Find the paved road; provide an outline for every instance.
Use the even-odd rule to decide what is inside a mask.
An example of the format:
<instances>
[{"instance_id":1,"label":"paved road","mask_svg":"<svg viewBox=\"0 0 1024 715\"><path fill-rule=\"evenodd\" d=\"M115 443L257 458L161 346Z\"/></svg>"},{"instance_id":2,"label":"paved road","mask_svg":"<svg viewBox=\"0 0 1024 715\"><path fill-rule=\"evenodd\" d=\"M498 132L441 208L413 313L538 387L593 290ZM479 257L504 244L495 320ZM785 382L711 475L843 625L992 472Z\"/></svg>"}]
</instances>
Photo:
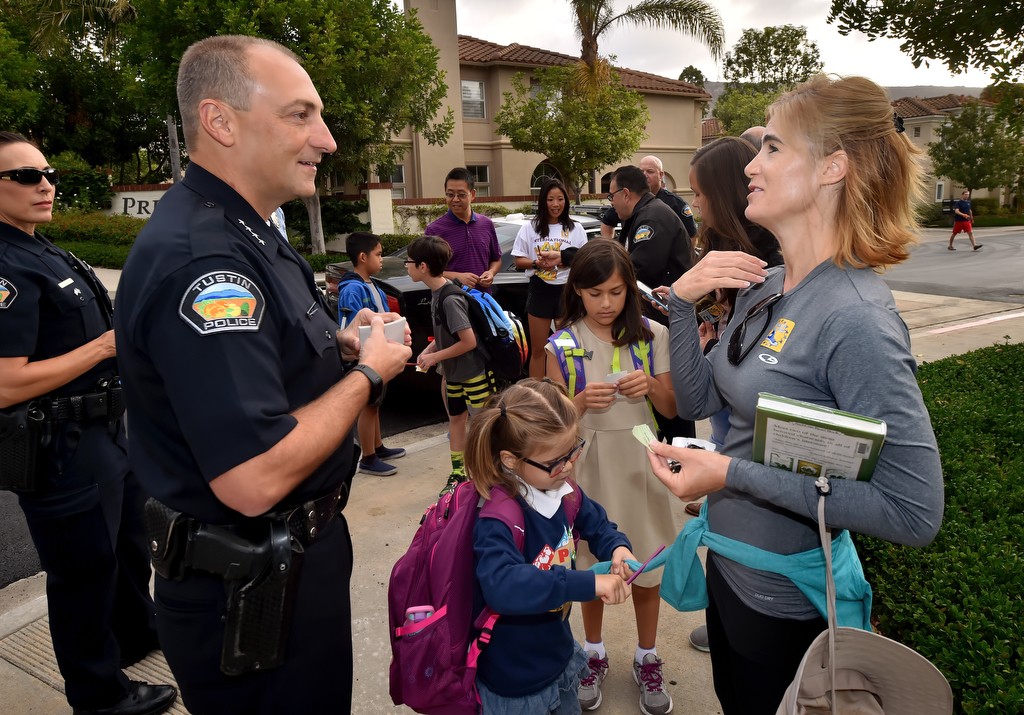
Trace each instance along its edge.
<instances>
[{"instance_id":1,"label":"paved road","mask_svg":"<svg viewBox=\"0 0 1024 715\"><path fill-rule=\"evenodd\" d=\"M960 234L954 242L955 252L947 251L949 229L927 229L923 232L922 241L915 249L910 260L885 273L885 280L892 290L1014 303L1024 303L1024 227L1009 227L998 229L978 229L975 233L976 240L985 247L977 251L972 251L968 240Z\"/></svg>"}]
</instances>

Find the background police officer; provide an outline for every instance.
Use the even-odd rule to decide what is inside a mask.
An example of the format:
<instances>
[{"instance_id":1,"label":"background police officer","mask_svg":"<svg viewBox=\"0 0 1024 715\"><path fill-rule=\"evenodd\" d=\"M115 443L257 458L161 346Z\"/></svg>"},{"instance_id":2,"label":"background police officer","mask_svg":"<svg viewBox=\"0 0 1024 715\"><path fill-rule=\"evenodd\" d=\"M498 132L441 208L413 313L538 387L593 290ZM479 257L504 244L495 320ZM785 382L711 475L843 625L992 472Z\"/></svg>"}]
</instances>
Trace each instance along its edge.
<instances>
[{"instance_id":1,"label":"background police officer","mask_svg":"<svg viewBox=\"0 0 1024 715\"><path fill-rule=\"evenodd\" d=\"M696 236L697 228L692 211L686 201L665 187L663 164L659 158L649 154L641 159L638 166L646 177L649 191L658 199L669 206L681 220L688 236L692 239ZM602 217L601 236L607 238L614 238L615 227L619 224L620 220L625 221L627 217L619 215L613 205L605 211Z\"/></svg>"},{"instance_id":2,"label":"background police officer","mask_svg":"<svg viewBox=\"0 0 1024 715\"><path fill-rule=\"evenodd\" d=\"M105 291L90 269L34 231L38 223L50 222L57 175L37 148L20 135L0 131L0 335L0 408L9 414L33 400L46 414L48 443L37 456L36 483L18 497L45 572L51 636L58 665L65 681L65 696L76 714L136 715L163 712L175 701L175 688L131 681L120 671L158 647L153 602L149 594L150 564L141 517L142 496L137 482L128 469L124 428L117 401L115 351L110 302Z\"/></svg>"},{"instance_id":3,"label":"background police officer","mask_svg":"<svg viewBox=\"0 0 1024 715\"><path fill-rule=\"evenodd\" d=\"M231 544L251 538L253 547L286 516L292 543L291 564L273 562L273 574L301 567L296 584L285 589L284 628L257 626L232 630L238 591L216 552L201 555L196 548L178 578L156 576L157 621L166 656L191 714L349 712L352 684L352 647L349 587L352 565L351 539L342 512L354 464L351 428L361 410L381 394L383 382L400 373L411 354L409 346L386 341L380 316L363 310L341 334L307 264L267 221L277 206L296 197L314 195L318 163L337 147L322 117L322 100L294 54L276 43L251 37L221 36L198 41L183 54L178 73L178 101L191 163L182 182L170 189L140 234L126 263L118 293L117 339L133 433L132 464L147 491L162 504L185 515L199 532L227 534ZM283 664L265 668L263 661L227 662L221 652L266 639L284 644ZM372 336L360 347L357 328L372 321ZM342 358L360 363L345 374Z\"/></svg>"},{"instance_id":4,"label":"background police officer","mask_svg":"<svg viewBox=\"0 0 1024 715\"><path fill-rule=\"evenodd\" d=\"M608 199L625 222L620 238L630 255L638 280L653 288L670 285L693 265L693 248L682 222L673 209L650 193L647 178L638 167L626 165L618 168L612 175ZM656 413L660 433L670 441L675 437L695 437L694 422L677 417L669 418ZM644 304L645 315L664 324L668 319L650 306Z\"/></svg>"}]
</instances>

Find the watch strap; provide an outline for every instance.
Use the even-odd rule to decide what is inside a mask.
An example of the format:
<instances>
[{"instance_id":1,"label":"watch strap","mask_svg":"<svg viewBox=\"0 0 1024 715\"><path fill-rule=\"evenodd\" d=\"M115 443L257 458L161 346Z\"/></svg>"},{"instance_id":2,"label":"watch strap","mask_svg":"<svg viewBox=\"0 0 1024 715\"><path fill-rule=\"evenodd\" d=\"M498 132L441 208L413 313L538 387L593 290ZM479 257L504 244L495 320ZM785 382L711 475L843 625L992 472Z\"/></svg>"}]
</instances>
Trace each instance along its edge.
<instances>
[{"instance_id":1,"label":"watch strap","mask_svg":"<svg viewBox=\"0 0 1024 715\"><path fill-rule=\"evenodd\" d=\"M367 365L361 363L355 365L352 369L361 373L369 380L370 386L370 392L368 400L368 406L375 407L379 406L382 401L384 393L384 381L378 373Z\"/></svg>"}]
</instances>

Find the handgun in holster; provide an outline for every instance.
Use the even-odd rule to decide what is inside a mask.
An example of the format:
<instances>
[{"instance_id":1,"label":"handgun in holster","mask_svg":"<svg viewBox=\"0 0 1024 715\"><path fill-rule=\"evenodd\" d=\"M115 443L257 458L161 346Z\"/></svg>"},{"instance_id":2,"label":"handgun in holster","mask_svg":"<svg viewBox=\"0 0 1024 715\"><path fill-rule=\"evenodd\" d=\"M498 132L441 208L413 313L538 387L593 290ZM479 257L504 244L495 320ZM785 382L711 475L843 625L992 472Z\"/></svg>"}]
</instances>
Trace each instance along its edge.
<instances>
[{"instance_id":1,"label":"handgun in holster","mask_svg":"<svg viewBox=\"0 0 1024 715\"><path fill-rule=\"evenodd\" d=\"M0 489L22 492L36 491L41 485L41 478L37 465L37 457L46 433L46 417L35 401L29 401L0 410Z\"/></svg>"},{"instance_id":2,"label":"handgun in holster","mask_svg":"<svg viewBox=\"0 0 1024 715\"><path fill-rule=\"evenodd\" d=\"M154 567L161 576L174 580L181 580L190 568L220 575L223 579L227 600L221 662L222 673L233 675L278 667L283 663L291 619L292 608L301 568L304 548L292 535L285 518L256 519L242 528L203 524L151 498L145 504L145 517Z\"/></svg>"}]
</instances>

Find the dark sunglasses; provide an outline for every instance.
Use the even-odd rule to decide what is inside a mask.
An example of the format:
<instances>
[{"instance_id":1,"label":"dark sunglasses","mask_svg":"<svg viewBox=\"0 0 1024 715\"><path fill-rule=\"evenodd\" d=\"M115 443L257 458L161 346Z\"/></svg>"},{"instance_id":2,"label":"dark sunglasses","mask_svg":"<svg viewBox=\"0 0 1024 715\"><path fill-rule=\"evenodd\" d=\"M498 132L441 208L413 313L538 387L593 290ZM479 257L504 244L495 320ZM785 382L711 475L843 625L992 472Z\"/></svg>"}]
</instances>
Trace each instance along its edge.
<instances>
[{"instance_id":1,"label":"dark sunglasses","mask_svg":"<svg viewBox=\"0 0 1024 715\"><path fill-rule=\"evenodd\" d=\"M732 365L736 366L745 358L757 343L756 339L751 341L744 349L743 344L748 323L767 312L766 326L771 321L772 307L783 297L783 293L775 293L758 302L749 309L739 325L732 334L728 345L727 358ZM761 331L757 333L758 337Z\"/></svg>"},{"instance_id":2,"label":"dark sunglasses","mask_svg":"<svg viewBox=\"0 0 1024 715\"><path fill-rule=\"evenodd\" d=\"M557 477L564 469L567 463L575 462L579 457L583 447L587 443L584 439L577 437L576 445L565 455L547 464L543 464L530 459L523 457L523 461L528 464L548 473L551 478Z\"/></svg>"},{"instance_id":3,"label":"dark sunglasses","mask_svg":"<svg viewBox=\"0 0 1024 715\"><path fill-rule=\"evenodd\" d=\"M0 171L0 179L3 179L16 182L23 185L38 185L44 177L53 186L59 185L59 173L56 169L52 168L41 170L33 168L20 168L4 171Z\"/></svg>"}]
</instances>

